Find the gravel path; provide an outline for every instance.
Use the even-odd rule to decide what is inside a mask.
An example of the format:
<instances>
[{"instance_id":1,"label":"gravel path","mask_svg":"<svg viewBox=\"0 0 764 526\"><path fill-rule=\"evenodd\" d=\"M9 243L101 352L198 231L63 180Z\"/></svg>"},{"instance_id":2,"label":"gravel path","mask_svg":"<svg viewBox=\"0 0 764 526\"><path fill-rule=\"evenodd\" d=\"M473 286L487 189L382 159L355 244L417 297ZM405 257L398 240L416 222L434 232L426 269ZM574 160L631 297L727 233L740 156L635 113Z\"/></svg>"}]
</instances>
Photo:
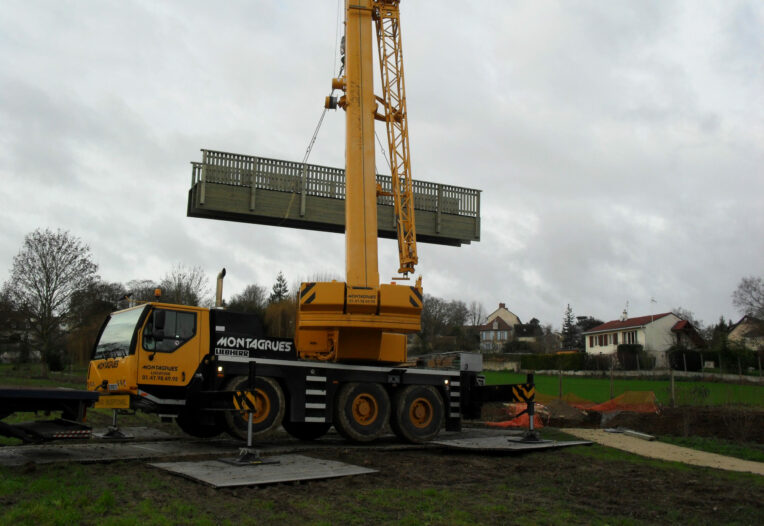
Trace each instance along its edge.
<instances>
[{"instance_id":1,"label":"gravel path","mask_svg":"<svg viewBox=\"0 0 764 526\"><path fill-rule=\"evenodd\" d=\"M764 463L739 459L732 457L692 449L656 441L649 441L625 435L621 433L610 433L600 429L566 428L564 432L582 439L593 441L599 444L637 454L642 456L700 466L733 471L748 472L764 476Z\"/></svg>"}]
</instances>

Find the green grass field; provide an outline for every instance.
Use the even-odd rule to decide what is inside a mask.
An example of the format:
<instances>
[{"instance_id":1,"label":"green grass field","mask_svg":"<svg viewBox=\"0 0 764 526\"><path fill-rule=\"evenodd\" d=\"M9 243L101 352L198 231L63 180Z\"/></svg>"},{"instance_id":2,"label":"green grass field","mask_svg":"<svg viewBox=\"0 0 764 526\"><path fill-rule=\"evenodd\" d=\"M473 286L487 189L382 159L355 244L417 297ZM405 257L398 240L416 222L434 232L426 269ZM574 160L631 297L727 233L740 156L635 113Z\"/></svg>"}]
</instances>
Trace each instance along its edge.
<instances>
[{"instance_id":1,"label":"green grass field","mask_svg":"<svg viewBox=\"0 0 764 526\"><path fill-rule=\"evenodd\" d=\"M660 441L674 444L680 446L737 458L759 462L764 462L764 444L750 443L742 443L721 439L715 438L691 436L689 437L661 436Z\"/></svg>"},{"instance_id":2,"label":"green grass field","mask_svg":"<svg viewBox=\"0 0 764 526\"><path fill-rule=\"evenodd\" d=\"M706 382L676 381L675 386L678 402L689 405L743 405L757 407L764 407L764 386L732 384L728 383ZM610 378L577 377L563 376L563 395L572 393L584 399L599 403L610 399ZM617 396L627 391L653 391L661 404L668 404L670 400L669 380L653 380L621 379L615 378L613 393ZM488 384L524 383L527 375L502 371L484 371ZM538 392L557 397L559 389L559 380L557 376L535 375L535 381ZM700 394L707 392L707 397Z\"/></svg>"}]
</instances>

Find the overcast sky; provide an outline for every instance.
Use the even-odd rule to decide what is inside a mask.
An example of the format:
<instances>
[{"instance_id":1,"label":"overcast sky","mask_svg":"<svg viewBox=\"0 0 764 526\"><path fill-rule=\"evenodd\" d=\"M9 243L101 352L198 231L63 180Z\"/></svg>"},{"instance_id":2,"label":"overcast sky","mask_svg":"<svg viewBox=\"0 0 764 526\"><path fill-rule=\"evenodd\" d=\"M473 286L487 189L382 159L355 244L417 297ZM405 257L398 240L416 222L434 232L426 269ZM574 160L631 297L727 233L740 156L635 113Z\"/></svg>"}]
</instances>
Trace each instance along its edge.
<instances>
[{"instance_id":1,"label":"overcast sky","mask_svg":"<svg viewBox=\"0 0 764 526\"><path fill-rule=\"evenodd\" d=\"M628 300L633 317L683 307L708 324L723 316L739 319L730 297L742 276L764 276L764 3L759 1L426 1L404 0L402 22L413 177L482 190L482 241L459 248L418 245L425 292L444 298L481 302L488 314L502 301L525 322L534 317L558 327L568 302L576 314L615 320ZM339 235L185 217L191 164L204 148L301 161L336 70L338 1L4 1L0 20L0 281L5 281L25 235L37 228L66 229L89 244L104 280L160 279L174 263L202 266L211 278L225 265L227 298L254 282L270 288L281 269L291 284L318 274L344 276L344 239ZM334 166L344 165L344 114L328 113L309 162ZM380 277L386 281L398 267L395 241L380 240Z\"/></svg>"}]
</instances>

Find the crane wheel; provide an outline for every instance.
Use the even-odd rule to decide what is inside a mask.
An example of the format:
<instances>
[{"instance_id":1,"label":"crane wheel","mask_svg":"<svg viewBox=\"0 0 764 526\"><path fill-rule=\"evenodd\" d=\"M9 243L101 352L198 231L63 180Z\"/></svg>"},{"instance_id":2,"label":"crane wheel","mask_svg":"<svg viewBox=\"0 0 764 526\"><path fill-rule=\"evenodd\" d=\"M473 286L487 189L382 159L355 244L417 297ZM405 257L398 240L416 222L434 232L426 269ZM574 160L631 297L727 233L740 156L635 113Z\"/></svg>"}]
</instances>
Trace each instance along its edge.
<instances>
[{"instance_id":1,"label":"crane wheel","mask_svg":"<svg viewBox=\"0 0 764 526\"><path fill-rule=\"evenodd\" d=\"M325 435L331 427L331 423L313 422L291 422L284 420L281 424L287 432L293 437L303 441L313 441Z\"/></svg>"},{"instance_id":2,"label":"crane wheel","mask_svg":"<svg viewBox=\"0 0 764 526\"><path fill-rule=\"evenodd\" d=\"M223 431L223 426L216 424L208 424L200 423L200 416L198 411L191 410L187 410L180 413L175 421L182 431L191 436L198 438L211 438L220 435Z\"/></svg>"},{"instance_id":3,"label":"crane wheel","mask_svg":"<svg viewBox=\"0 0 764 526\"><path fill-rule=\"evenodd\" d=\"M253 436L263 437L269 435L281 425L285 411L285 399L282 389L276 380L268 377L256 377L254 388L249 388L249 379L245 376L239 376L231 379L226 385L226 391L234 391L233 400L234 411L225 411L224 419L228 433L235 438L247 440L249 412L252 412L252 430Z\"/></svg>"},{"instance_id":4,"label":"crane wheel","mask_svg":"<svg viewBox=\"0 0 764 526\"><path fill-rule=\"evenodd\" d=\"M393 412L390 422L392 430L400 439L413 443L422 443L430 441L437 436L443 424L445 410L442 398L435 387L429 386L410 385L399 389L393 396Z\"/></svg>"},{"instance_id":5,"label":"crane wheel","mask_svg":"<svg viewBox=\"0 0 764 526\"><path fill-rule=\"evenodd\" d=\"M342 386L339 391L334 406L334 425L338 432L347 439L356 442L370 442L382 435L389 420L390 412L390 401L387 392L382 385L374 383L349 383Z\"/></svg>"}]
</instances>

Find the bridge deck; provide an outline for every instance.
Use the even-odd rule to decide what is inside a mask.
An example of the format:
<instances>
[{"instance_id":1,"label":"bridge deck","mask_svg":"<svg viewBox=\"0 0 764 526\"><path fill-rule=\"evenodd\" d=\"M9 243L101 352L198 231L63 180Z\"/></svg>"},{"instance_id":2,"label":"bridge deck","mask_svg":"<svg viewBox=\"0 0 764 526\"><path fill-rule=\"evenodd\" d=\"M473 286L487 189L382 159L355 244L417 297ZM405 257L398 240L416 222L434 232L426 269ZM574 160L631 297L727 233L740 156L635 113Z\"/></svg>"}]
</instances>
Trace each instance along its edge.
<instances>
[{"instance_id":1,"label":"bridge deck","mask_svg":"<svg viewBox=\"0 0 764 526\"><path fill-rule=\"evenodd\" d=\"M203 150L202 163L192 162L192 179L188 202L188 216L343 233L345 225L344 203L345 193L345 172L341 169L260 157L207 150ZM480 190L414 180L415 220L418 241L455 246L480 240ZM394 217L392 196L378 196L378 232L380 237L397 239ZM377 175L377 181L385 192L392 192L391 176Z\"/></svg>"}]
</instances>

